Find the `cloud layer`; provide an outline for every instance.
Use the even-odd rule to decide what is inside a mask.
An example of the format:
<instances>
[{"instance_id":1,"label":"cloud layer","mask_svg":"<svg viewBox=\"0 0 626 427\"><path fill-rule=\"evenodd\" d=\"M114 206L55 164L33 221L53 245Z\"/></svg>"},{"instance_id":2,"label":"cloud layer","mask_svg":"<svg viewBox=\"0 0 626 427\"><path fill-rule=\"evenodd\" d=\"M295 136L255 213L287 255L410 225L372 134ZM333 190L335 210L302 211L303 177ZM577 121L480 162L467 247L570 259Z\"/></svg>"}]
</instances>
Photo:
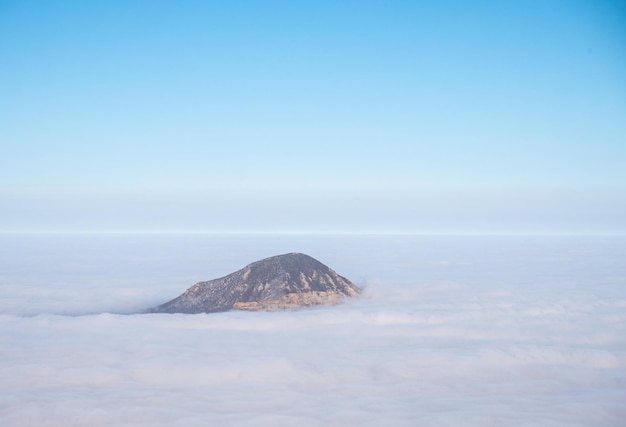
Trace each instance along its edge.
<instances>
[{"instance_id":1,"label":"cloud layer","mask_svg":"<svg viewBox=\"0 0 626 427\"><path fill-rule=\"evenodd\" d=\"M60 425L179 425L292 426L351 425L430 426L459 425L473 426L526 425L557 426L620 425L626 417L626 294L624 280L626 247L621 239L512 238L336 237L228 238L152 237L97 237L58 237L21 243L23 252L31 254L31 271L17 263L17 254L5 265L0 297L0 419L5 426ZM231 312L211 315L111 314L117 303L130 312L133 298L138 306L171 297L192 283L202 263L209 277L241 267L263 250L280 251L284 246L302 248L365 287L364 296L340 306L295 312L269 313ZM50 254L46 245L78 249L75 257ZM37 295L45 280L53 285L46 302ZM168 278L189 283L166 284ZM230 248L245 248L235 256ZM139 268L154 263L154 270ZM63 297L52 298L57 290Z\"/></svg>"}]
</instances>

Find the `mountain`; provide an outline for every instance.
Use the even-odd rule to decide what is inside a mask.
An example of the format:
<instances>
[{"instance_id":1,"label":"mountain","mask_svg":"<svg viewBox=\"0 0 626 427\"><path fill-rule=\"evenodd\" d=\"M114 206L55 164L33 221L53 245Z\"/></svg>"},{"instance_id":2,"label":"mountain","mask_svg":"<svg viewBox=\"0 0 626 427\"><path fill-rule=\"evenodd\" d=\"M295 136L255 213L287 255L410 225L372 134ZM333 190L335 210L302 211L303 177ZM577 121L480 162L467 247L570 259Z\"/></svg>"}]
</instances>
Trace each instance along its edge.
<instances>
[{"instance_id":1,"label":"mountain","mask_svg":"<svg viewBox=\"0 0 626 427\"><path fill-rule=\"evenodd\" d=\"M224 277L195 284L178 297L148 311L154 313L206 313L227 311L232 309L253 311L294 309L322 304L336 304L346 297L356 296L360 291L357 286L328 267L310 256L298 252L266 258L248 265L242 269Z\"/></svg>"}]
</instances>

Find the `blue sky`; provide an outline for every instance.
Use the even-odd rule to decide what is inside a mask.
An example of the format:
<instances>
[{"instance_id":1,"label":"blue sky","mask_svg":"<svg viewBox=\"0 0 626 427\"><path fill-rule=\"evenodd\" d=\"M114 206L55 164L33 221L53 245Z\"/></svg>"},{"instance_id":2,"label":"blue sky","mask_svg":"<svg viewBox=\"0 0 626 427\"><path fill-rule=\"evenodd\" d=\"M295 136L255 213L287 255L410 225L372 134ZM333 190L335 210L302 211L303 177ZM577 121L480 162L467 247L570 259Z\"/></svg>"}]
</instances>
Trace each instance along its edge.
<instances>
[{"instance_id":1,"label":"blue sky","mask_svg":"<svg viewBox=\"0 0 626 427\"><path fill-rule=\"evenodd\" d=\"M1 1L0 6L0 144L0 218L3 231L88 230L325 231L541 231L626 232L626 3L617 1L437 2L392 1L232 2L177 1L89 2Z\"/></svg>"}]
</instances>

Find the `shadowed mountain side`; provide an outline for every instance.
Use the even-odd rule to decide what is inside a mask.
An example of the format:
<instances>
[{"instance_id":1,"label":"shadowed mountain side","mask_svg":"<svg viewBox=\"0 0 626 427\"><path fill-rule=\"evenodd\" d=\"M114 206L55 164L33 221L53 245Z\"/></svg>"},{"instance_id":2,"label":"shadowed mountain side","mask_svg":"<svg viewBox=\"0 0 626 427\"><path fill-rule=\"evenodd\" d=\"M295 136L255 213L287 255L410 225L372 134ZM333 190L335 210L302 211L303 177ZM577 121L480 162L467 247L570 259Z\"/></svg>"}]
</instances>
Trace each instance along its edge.
<instances>
[{"instance_id":1,"label":"shadowed mountain side","mask_svg":"<svg viewBox=\"0 0 626 427\"><path fill-rule=\"evenodd\" d=\"M149 310L152 313L206 313L227 311L232 309L256 311L294 309L323 304L336 304L344 298L357 295L360 291L357 286L328 267L310 256L298 253L292 253L264 259L253 263L236 272L221 278L195 284L177 298Z\"/></svg>"}]
</instances>

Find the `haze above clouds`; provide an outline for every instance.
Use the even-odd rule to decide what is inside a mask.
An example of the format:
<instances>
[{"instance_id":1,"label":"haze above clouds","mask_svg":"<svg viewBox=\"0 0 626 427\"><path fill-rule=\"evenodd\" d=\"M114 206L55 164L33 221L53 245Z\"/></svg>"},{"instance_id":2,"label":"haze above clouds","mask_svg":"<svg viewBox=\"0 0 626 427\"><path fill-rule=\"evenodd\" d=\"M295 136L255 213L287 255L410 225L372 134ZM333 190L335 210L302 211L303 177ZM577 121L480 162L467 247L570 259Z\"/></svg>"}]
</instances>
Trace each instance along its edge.
<instances>
[{"instance_id":1,"label":"haze above clouds","mask_svg":"<svg viewBox=\"0 0 626 427\"><path fill-rule=\"evenodd\" d=\"M394 190L291 190L268 190L239 190L158 195L152 194L102 195L20 195L6 196L7 205L3 213L5 230L26 231L68 231L217 232L308 232L423 233L441 232L522 233L618 233L625 234L626 198L612 190L505 189L455 190L450 189Z\"/></svg>"}]
</instances>

